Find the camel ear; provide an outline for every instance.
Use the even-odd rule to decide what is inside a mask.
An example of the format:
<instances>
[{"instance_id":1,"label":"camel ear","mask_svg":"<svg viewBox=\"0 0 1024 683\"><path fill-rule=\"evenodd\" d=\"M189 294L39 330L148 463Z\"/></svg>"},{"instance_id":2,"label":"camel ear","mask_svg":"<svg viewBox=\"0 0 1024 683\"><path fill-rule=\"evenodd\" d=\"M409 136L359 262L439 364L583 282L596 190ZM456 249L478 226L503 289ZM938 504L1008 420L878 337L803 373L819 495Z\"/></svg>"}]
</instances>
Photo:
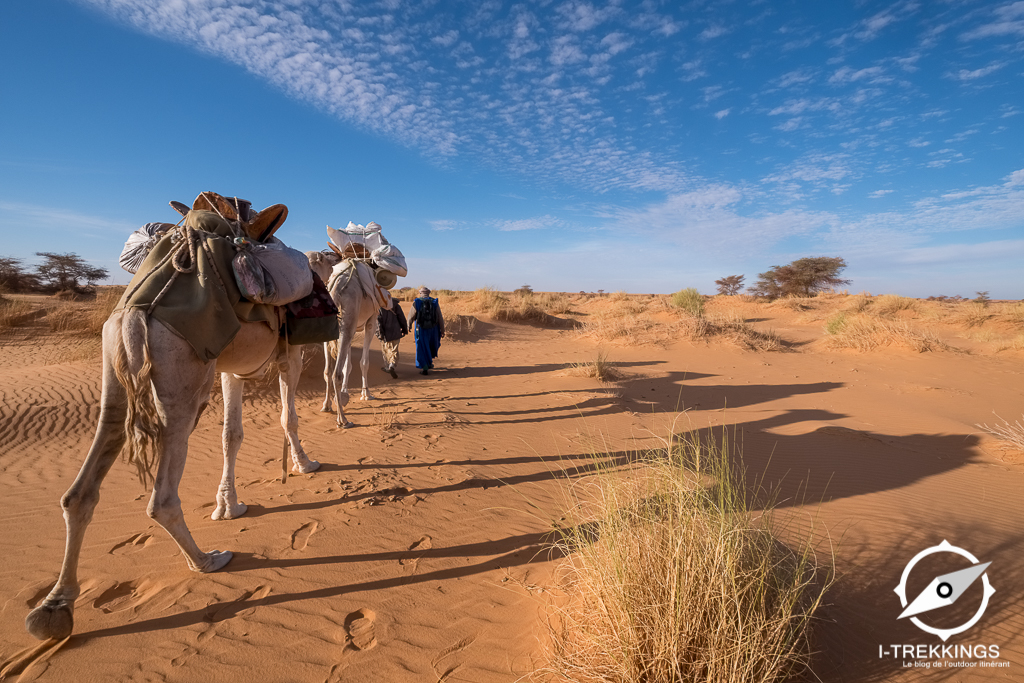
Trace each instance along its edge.
<instances>
[{"instance_id":1,"label":"camel ear","mask_svg":"<svg viewBox=\"0 0 1024 683\"><path fill-rule=\"evenodd\" d=\"M270 238L285 221L289 212L284 204L275 204L259 212L247 228L248 235L257 241L262 242Z\"/></svg>"}]
</instances>

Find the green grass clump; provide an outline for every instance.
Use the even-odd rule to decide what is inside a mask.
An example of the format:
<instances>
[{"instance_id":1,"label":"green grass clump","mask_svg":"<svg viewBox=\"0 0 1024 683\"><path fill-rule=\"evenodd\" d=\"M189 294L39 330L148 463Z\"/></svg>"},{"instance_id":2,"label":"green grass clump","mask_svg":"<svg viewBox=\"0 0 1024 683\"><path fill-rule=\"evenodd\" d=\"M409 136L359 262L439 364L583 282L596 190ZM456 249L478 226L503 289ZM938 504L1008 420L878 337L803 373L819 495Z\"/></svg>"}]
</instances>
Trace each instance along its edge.
<instances>
[{"instance_id":1,"label":"green grass clump","mask_svg":"<svg viewBox=\"0 0 1024 683\"><path fill-rule=\"evenodd\" d=\"M683 310L696 317L703 317L705 304L703 296L694 288L687 288L674 293L671 297L671 301L672 305Z\"/></svg>"}]
</instances>

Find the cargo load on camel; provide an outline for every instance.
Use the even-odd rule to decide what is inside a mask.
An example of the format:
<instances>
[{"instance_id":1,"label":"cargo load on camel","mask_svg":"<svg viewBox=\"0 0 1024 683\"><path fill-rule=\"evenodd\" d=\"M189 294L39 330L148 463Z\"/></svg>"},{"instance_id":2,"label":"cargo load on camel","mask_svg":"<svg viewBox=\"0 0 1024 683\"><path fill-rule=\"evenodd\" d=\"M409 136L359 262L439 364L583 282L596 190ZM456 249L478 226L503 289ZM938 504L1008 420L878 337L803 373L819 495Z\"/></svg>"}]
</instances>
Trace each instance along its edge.
<instances>
[{"instance_id":1,"label":"cargo load on camel","mask_svg":"<svg viewBox=\"0 0 1024 683\"><path fill-rule=\"evenodd\" d=\"M280 203L255 213L247 201L203 191L190 208L176 201L170 204L183 216L177 224L148 223L130 236L121 257L122 267L135 274L118 307L141 308L183 337L203 360L214 360L236 335L242 322L261 322L287 335L291 344L317 343L337 336L337 312L323 284L311 271L304 253L291 249L273 235L287 218L287 208Z\"/></svg>"}]
</instances>

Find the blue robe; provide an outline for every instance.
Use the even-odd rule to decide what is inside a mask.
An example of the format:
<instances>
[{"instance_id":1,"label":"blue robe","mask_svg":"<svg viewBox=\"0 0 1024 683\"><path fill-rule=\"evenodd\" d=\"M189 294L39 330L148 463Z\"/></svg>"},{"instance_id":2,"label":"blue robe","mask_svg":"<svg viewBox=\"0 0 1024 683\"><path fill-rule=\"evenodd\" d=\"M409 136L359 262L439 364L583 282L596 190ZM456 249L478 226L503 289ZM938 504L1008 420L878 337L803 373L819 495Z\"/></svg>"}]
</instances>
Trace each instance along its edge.
<instances>
[{"instance_id":1,"label":"blue robe","mask_svg":"<svg viewBox=\"0 0 1024 683\"><path fill-rule=\"evenodd\" d=\"M441 338L441 324L436 324L428 329L424 329L419 323L421 307L428 301L430 305L437 306L437 300L432 298L425 299L418 298L412 302L416 312L415 327L414 331L416 346L416 354L415 365L419 370L433 368L433 359L437 357Z\"/></svg>"}]
</instances>

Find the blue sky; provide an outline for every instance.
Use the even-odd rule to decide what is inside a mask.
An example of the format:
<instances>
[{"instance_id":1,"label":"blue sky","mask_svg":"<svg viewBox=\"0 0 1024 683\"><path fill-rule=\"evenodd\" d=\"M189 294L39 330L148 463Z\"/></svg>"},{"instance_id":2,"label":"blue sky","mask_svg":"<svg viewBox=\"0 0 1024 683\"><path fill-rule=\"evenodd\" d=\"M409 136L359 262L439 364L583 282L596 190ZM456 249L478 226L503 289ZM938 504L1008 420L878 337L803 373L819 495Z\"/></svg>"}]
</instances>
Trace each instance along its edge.
<instances>
[{"instance_id":1,"label":"blue sky","mask_svg":"<svg viewBox=\"0 0 1024 683\"><path fill-rule=\"evenodd\" d=\"M116 262L127 234L147 221L176 221L168 200L191 201L202 189L248 198L257 208L284 202L291 214L278 236L302 251L326 246L325 227L377 221L409 260L410 274L400 284L462 289L532 285L536 290L668 292L691 286L713 294L715 278L744 273L750 285L763 270L805 256L843 256L852 290L921 296L989 291L994 298L1024 298L1024 2L705 2L445 1L9 0L0 4L0 253L35 262L34 251L73 251L111 271L114 283L128 281Z\"/></svg>"}]
</instances>

